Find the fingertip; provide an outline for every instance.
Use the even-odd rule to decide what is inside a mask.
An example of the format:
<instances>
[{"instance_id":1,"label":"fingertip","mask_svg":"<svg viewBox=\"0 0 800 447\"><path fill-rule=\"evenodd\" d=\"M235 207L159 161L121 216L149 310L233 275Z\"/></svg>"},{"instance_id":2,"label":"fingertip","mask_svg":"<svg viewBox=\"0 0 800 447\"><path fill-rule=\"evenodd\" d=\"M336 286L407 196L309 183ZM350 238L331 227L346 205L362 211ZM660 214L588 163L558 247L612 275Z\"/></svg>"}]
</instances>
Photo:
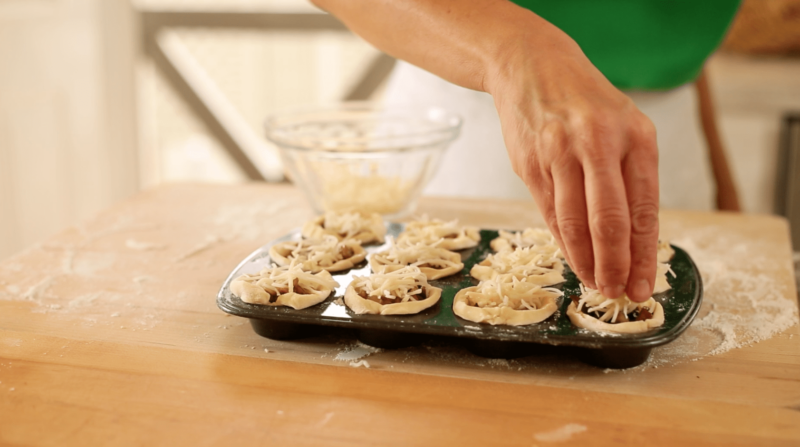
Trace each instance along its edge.
<instances>
[{"instance_id":1,"label":"fingertip","mask_svg":"<svg viewBox=\"0 0 800 447\"><path fill-rule=\"evenodd\" d=\"M637 302L643 302L649 299L652 295L653 287L650 282L645 279L639 279L634 282L629 286L628 291L628 296L632 301Z\"/></svg>"},{"instance_id":2,"label":"fingertip","mask_svg":"<svg viewBox=\"0 0 800 447\"><path fill-rule=\"evenodd\" d=\"M608 298L618 298L624 293L625 289L624 285L616 285L614 286L604 286L602 289L602 294Z\"/></svg>"}]
</instances>

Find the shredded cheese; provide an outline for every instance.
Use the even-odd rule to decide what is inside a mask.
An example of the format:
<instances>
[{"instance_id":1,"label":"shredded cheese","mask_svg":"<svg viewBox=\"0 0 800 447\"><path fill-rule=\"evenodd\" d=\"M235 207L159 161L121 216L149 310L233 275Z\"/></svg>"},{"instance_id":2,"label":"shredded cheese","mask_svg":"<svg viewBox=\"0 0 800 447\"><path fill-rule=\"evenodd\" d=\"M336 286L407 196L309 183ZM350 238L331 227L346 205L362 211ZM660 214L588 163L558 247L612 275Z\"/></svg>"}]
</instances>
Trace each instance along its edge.
<instances>
[{"instance_id":1,"label":"shredded cheese","mask_svg":"<svg viewBox=\"0 0 800 447\"><path fill-rule=\"evenodd\" d=\"M353 257L357 253L363 252L360 241L353 239L347 239L340 241L334 236L330 235L326 235L321 239L306 239L299 241L293 241L280 244L275 247L276 253L290 261L295 261L301 264L304 270L315 272L330 267L339 262Z\"/></svg>"},{"instance_id":2,"label":"shredded cheese","mask_svg":"<svg viewBox=\"0 0 800 447\"><path fill-rule=\"evenodd\" d=\"M306 294L335 289L339 285L326 271L315 274L303 271L302 266L299 262L295 261L289 265L280 267L276 265L262 269L259 273L252 275L246 274L239 277L234 281L244 281L260 287L271 296L276 298L281 295L292 293Z\"/></svg>"},{"instance_id":3,"label":"shredded cheese","mask_svg":"<svg viewBox=\"0 0 800 447\"><path fill-rule=\"evenodd\" d=\"M580 313L585 306L588 314L598 314L597 319L602 322L617 323L628 321L628 315L638 310L645 308L651 313L655 311L656 303L653 298L641 303L633 302L625 295L618 298L607 298L598 291L593 289L587 288L580 283L581 295L575 309Z\"/></svg>"},{"instance_id":4,"label":"shredded cheese","mask_svg":"<svg viewBox=\"0 0 800 447\"><path fill-rule=\"evenodd\" d=\"M352 283L357 293L366 295L366 299L370 299L385 304L381 301L387 300L395 302L405 302L425 298L424 289L428 287L427 277L415 266L408 266L395 271L386 273L374 273L368 277L354 276Z\"/></svg>"},{"instance_id":5,"label":"shredded cheese","mask_svg":"<svg viewBox=\"0 0 800 447\"><path fill-rule=\"evenodd\" d=\"M480 235L477 228L468 226L459 225L457 219L450 221L444 221L437 219L429 219L427 215L423 215L420 219L407 224L405 229L399 236L398 241L406 242L412 244L436 245L448 249L461 249L476 246L480 239Z\"/></svg>"},{"instance_id":6,"label":"shredded cheese","mask_svg":"<svg viewBox=\"0 0 800 447\"><path fill-rule=\"evenodd\" d=\"M436 269L442 269L450 267L463 266L460 261L456 262L454 259L460 259L460 255L448 250L438 247L442 240L437 241L430 245L421 242L413 243L407 240L396 242L392 237L388 237L389 241L389 248L372 256L378 265L387 265L402 266L411 265L419 267L424 266Z\"/></svg>"},{"instance_id":7,"label":"shredded cheese","mask_svg":"<svg viewBox=\"0 0 800 447\"><path fill-rule=\"evenodd\" d=\"M542 275L557 271L563 270L563 266L560 259L556 255L556 250L540 250L536 247L531 246L529 247L519 247L512 251L502 251L493 255L489 255L481 265L488 265L498 272L503 274L510 273L519 276L525 276Z\"/></svg>"},{"instance_id":8,"label":"shredded cheese","mask_svg":"<svg viewBox=\"0 0 800 447\"><path fill-rule=\"evenodd\" d=\"M507 251L512 251L518 248L525 248L533 250L546 256L563 259L564 257L554 237L547 229L533 228L528 228L520 232L499 231L499 237L495 239L491 242L492 249L498 252Z\"/></svg>"},{"instance_id":9,"label":"shredded cheese","mask_svg":"<svg viewBox=\"0 0 800 447\"><path fill-rule=\"evenodd\" d=\"M466 294L467 304L473 306L482 308L509 307L515 310L533 310L542 307L542 298L548 296L559 296L563 294L559 289L547 288L521 281L513 275L500 275L494 279L482 281L475 290Z\"/></svg>"}]
</instances>

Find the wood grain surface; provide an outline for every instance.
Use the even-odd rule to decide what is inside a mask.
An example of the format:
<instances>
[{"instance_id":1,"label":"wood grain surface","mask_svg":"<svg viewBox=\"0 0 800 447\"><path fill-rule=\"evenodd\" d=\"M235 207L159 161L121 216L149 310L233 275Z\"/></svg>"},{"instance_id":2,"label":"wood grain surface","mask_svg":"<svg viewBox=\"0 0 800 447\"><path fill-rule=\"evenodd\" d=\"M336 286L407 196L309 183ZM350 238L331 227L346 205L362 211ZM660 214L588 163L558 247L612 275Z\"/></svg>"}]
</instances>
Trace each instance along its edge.
<instances>
[{"instance_id":1,"label":"wood grain surface","mask_svg":"<svg viewBox=\"0 0 800 447\"><path fill-rule=\"evenodd\" d=\"M483 359L443 342L368 355L369 368L351 366L335 357L359 348L353 335L345 332L297 341L272 341L257 336L246 321L220 312L214 303L219 286L239 261L259 246L297 227L312 215L299 191L287 186L250 184L238 186L174 185L145 192L111 209L81 227L72 228L0 263L0 444L5 445L595 445L798 445L800 441L800 338L797 324L763 339L747 333L723 334L707 348L682 340L655 350L652 362L631 370L606 371L584 365L560 351L512 361ZM726 235L759 248L759 253L774 261L753 266L775 292L769 299L787 304L775 319L796 318L797 304L786 222L769 216L675 212L662 212L663 237L696 244L697 260L708 266L710 290L700 318L705 320L726 303L719 275L733 268L731 251L721 250L719 260L709 255L718 245L701 246L704 240ZM491 228L517 228L542 223L531 203L481 200L425 199L420 209L433 216ZM736 348L712 356L714 348L736 341Z\"/></svg>"}]
</instances>

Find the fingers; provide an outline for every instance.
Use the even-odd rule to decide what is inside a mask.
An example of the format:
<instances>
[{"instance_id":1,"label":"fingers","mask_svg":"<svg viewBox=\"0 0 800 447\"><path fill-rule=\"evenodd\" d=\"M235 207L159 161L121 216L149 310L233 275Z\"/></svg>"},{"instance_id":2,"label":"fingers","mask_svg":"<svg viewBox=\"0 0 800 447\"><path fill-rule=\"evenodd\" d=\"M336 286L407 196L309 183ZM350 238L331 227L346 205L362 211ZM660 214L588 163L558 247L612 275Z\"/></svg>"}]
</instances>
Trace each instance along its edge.
<instances>
[{"instance_id":1,"label":"fingers","mask_svg":"<svg viewBox=\"0 0 800 447\"><path fill-rule=\"evenodd\" d=\"M620 151L610 151L603 145L624 144L624 141L594 140L586 142L594 146L585 151L586 156L583 162L588 219L594 253L595 277L599 290L607 297L616 298L622 295L627 286L631 260L630 245L631 224L625 184L623 182L619 156L609 156Z\"/></svg>"},{"instance_id":2,"label":"fingers","mask_svg":"<svg viewBox=\"0 0 800 447\"><path fill-rule=\"evenodd\" d=\"M597 288L595 280L592 241L588 223L583 171L575 159L570 161L553 167L552 171L554 190L554 199L556 220L562 246L569 265L583 283L592 288Z\"/></svg>"},{"instance_id":3,"label":"fingers","mask_svg":"<svg viewBox=\"0 0 800 447\"><path fill-rule=\"evenodd\" d=\"M628 284L626 290L630 299L637 302L644 302L652 296L656 272L657 244L659 227L658 222L659 195L658 190L658 155L654 131L649 121L642 125L643 130L632 139L633 146L623 161L622 168L630 211L631 227L630 247L631 261Z\"/></svg>"}]
</instances>

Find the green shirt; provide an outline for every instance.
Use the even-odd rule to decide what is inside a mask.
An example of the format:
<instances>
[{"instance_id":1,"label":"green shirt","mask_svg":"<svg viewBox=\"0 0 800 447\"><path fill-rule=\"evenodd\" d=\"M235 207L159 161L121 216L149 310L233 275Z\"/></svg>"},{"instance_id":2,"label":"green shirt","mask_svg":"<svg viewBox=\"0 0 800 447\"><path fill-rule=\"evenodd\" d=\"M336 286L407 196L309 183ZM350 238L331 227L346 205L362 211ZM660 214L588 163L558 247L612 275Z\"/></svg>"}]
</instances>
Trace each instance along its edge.
<instances>
[{"instance_id":1,"label":"green shirt","mask_svg":"<svg viewBox=\"0 0 800 447\"><path fill-rule=\"evenodd\" d=\"M623 89L663 90L673 88L694 80L701 70L705 60L720 44L738 8L740 0L512 0L517 4L529 9L558 27L574 39L594 65L617 87Z\"/></svg>"}]
</instances>

